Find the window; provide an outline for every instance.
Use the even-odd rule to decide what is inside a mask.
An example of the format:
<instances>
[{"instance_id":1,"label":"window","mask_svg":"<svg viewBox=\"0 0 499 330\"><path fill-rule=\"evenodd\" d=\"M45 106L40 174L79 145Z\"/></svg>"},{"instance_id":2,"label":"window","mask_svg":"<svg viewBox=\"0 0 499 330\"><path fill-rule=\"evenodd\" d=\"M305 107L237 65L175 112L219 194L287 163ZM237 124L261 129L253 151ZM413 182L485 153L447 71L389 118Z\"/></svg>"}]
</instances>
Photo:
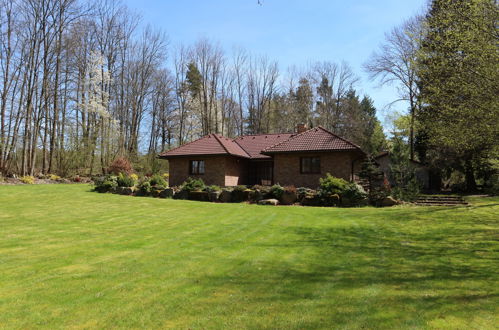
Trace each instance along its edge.
<instances>
[{"instance_id":1,"label":"window","mask_svg":"<svg viewBox=\"0 0 499 330\"><path fill-rule=\"evenodd\" d=\"M204 160L191 160L190 163L190 174L200 175L205 173L205 164Z\"/></svg>"},{"instance_id":2,"label":"window","mask_svg":"<svg viewBox=\"0 0 499 330\"><path fill-rule=\"evenodd\" d=\"M320 157L302 157L300 160L300 172L303 174L317 174L321 172L320 161Z\"/></svg>"}]
</instances>

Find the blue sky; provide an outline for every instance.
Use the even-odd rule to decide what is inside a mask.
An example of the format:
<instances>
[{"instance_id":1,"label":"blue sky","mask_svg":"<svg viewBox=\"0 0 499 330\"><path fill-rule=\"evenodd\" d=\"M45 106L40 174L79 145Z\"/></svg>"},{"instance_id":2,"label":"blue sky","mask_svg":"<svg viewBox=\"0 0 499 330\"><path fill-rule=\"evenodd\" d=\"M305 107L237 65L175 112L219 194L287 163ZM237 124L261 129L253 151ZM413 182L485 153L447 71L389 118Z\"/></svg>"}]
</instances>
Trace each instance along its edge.
<instances>
[{"instance_id":1,"label":"blue sky","mask_svg":"<svg viewBox=\"0 0 499 330\"><path fill-rule=\"evenodd\" d=\"M171 46L180 43L191 44L201 37L219 42L224 49L229 51L235 46L243 47L255 55L265 55L278 61L282 72L286 71L288 66L295 65L299 67L318 60L340 62L344 60L348 62L361 79L357 87L362 94L366 93L373 98L378 109L380 117L384 118L386 114L383 108L398 97L395 87L378 88L376 82L369 81L361 66L382 41L386 32L423 8L425 0L261 0L262 6L255 0L123 0L129 7L142 15L144 23L163 29L169 35ZM400 103L394 106L395 110L404 111L407 105Z\"/></svg>"}]
</instances>

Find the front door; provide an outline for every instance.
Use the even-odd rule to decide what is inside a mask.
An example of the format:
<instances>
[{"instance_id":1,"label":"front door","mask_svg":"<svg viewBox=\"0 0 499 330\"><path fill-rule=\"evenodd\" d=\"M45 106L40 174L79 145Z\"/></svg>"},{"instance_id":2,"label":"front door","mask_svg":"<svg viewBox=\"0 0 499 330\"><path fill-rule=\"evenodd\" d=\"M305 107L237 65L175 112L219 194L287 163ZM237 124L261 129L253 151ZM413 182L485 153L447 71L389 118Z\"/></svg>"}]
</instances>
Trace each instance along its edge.
<instances>
[{"instance_id":1,"label":"front door","mask_svg":"<svg viewBox=\"0 0 499 330\"><path fill-rule=\"evenodd\" d=\"M249 185L272 185L273 177L273 161L253 161L249 163Z\"/></svg>"}]
</instances>

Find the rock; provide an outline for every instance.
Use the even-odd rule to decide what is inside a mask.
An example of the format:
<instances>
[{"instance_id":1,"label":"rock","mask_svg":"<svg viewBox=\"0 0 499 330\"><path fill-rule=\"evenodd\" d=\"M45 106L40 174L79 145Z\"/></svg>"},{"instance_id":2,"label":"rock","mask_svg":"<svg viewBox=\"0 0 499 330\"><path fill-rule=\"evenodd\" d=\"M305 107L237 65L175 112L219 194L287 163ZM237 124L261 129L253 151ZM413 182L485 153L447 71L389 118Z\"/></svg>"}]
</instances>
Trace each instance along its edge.
<instances>
[{"instance_id":1,"label":"rock","mask_svg":"<svg viewBox=\"0 0 499 330\"><path fill-rule=\"evenodd\" d=\"M254 202L257 202L263 199L264 199L264 193L262 191L258 190L253 190L250 194L250 200Z\"/></svg>"},{"instance_id":2,"label":"rock","mask_svg":"<svg viewBox=\"0 0 499 330\"><path fill-rule=\"evenodd\" d=\"M219 199L220 194L221 196L221 191L212 191L208 193L208 200L211 202L217 202Z\"/></svg>"},{"instance_id":3,"label":"rock","mask_svg":"<svg viewBox=\"0 0 499 330\"><path fill-rule=\"evenodd\" d=\"M384 207L388 207L400 204L399 201L398 201L391 196L387 196L389 197L386 197L379 202L379 206Z\"/></svg>"},{"instance_id":4,"label":"rock","mask_svg":"<svg viewBox=\"0 0 499 330\"><path fill-rule=\"evenodd\" d=\"M151 192L152 197L160 197L162 192L163 192L163 189L157 189L153 188L152 187Z\"/></svg>"},{"instance_id":5,"label":"rock","mask_svg":"<svg viewBox=\"0 0 499 330\"><path fill-rule=\"evenodd\" d=\"M285 190L282 195L280 199L280 203L284 205L291 205L293 204L298 200L296 192L292 191L287 191Z\"/></svg>"},{"instance_id":6,"label":"rock","mask_svg":"<svg viewBox=\"0 0 499 330\"><path fill-rule=\"evenodd\" d=\"M204 191L191 191L188 196L189 200L200 201L209 201L208 192Z\"/></svg>"},{"instance_id":7,"label":"rock","mask_svg":"<svg viewBox=\"0 0 499 330\"><path fill-rule=\"evenodd\" d=\"M117 187L117 191L116 192L121 195L132 195L134 192L134 187Z\"/></svg>"},{"instance_id":8,"label":"rock","mask_svg":"<svg viewBox=\"0 0 499 330\"><path fill-rule=\"evenodd\" d=\"M320 206L321 204L321 200L319 196L315 194L308 194L301 200L301 204L304 206Z\"/></svg>"},{"instance_id":9,"label":"rock","mask_svg":"<svg viewBox=\"0 0 499 330\"><path fill-rule=\"evenodd\" d=\"M261 205L271 205L275 206L279 204L279 201L276 199L266 199L258 201L258 204Z\"/></svg>"},{"instance_id":10,"label":"rock","mask_svg":"<svg viewBox=\"0 0 499 330\"><path fill-rule=\"evenodd\" d=\"M251 193L254 191L250 189L247 189L243 190L236 190L232 191L232 197L231 202L236 203L238 203L251 200L250 199Z\"/></svg>"},{"instance_id":11,"label":"rock","mask_svg":"<svg viewBox=\"0 0 499 330\"><path fill-rule=\"evenodd\" d=\"M181 190L179 191L173 195L173 199L177 199L184 200L188 199L189 195L189 192L184 190Z\"/></svg>"},{"instance_id":12,"label":"rock","mask_svg":"<svg viewBox=\"0 0 499 330\"><path fill-rule=\"evenodd\" d=\"M174 190L171 188L167 188L162 191L161 192L159 196L161 198L172 198L174 195Z\"/></svg>"},{"instance_id":13,"label":"rock","mask_svg":"<svg viewBox=\"0 0 499 330\"><path fill-rule=\"evenodd\" d=\"M219 201L223 203L227 203L231 202L232 198L232 192L229 190L227 190L223 189L219 197Z\"/></svg>"}]
</instances>

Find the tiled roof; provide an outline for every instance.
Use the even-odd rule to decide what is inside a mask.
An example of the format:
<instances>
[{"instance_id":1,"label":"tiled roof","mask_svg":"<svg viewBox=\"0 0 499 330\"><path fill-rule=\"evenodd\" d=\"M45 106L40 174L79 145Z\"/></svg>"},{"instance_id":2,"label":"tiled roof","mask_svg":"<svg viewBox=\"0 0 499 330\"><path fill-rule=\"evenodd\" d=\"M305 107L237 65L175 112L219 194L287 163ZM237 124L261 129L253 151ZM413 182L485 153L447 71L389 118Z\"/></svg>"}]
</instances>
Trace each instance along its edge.
<instances>
[{"instance_id":1,"label":"tiled roof","mask_svg":"<svg viewBox=\"0 0 499 330\"><path fill-rule=\"evenodd\" d=\"M165 152L159 155L162 158L203 155L232 155L238 157L257 159L261 159L270 158L269 154L284 152L317 151L327 151L350 150L360 149L358 146L334 134L319 126L299 134L292 134L288 133L276 134L248 135L234 139L230 139L217 134L211 134L189 143Z\"/></svg>"},{"instance_id":2,"label":"tiled roof","mask_svg":"<svg viewBox=\"0 0 499 330\"><path fill-rule=\"evenodd\" d=\"M273 134L255 135L251 135L243 136L239 137L234 140L237 144L249 154L251 158L258 159L270 158L270 156L265 155L261 154L261 151L268 147L289 139L294 134L286 133L280 134Z\"/></svg>"},{"instance_id":3,"label":"tiled roof","mask_svg":"<svg viewBox=\"0 0 499 330\"><path fill-rule=\"evenodd\" d=\"M249 156L238 144L227 138L220 135L210 134L199 139L162 153L159 156L164 158L173 157L195 155L231 155L240 157L249 158Z\"/></svg>"},{"instance_id":4,"label":"tiled roof","mask_svg":"<svg viewBox=\"0 0 499 330\"><path fill-rule=\"evenodd\" d=\"M315 128L314 128L293 136L286 140L269 147L263 150L262 153L267 154L286 152L315 151L328 151L351 150L361 149L360 147L332 133L320 126Z\"/></svg>"}]
</instances>

